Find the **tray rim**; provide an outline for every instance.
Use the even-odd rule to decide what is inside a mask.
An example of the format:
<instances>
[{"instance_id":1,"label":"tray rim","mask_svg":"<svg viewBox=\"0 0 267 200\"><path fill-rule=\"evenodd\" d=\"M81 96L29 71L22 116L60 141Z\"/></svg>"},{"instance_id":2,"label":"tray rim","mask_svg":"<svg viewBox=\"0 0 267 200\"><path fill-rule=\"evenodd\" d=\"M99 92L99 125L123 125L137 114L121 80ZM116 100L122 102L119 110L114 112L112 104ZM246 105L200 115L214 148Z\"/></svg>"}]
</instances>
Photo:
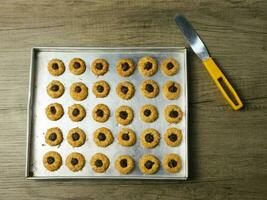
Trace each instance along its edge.
<instances>
[{"instance_id":1,"label":"tray rim","mask_svg":"<svg viewBox=\"0 0 267 200\"><path fill-rule=\"evenodd\" d=\"M60 51L77 50L177 50L184 51L185 58L184 62L185 66L185 70L184 74L186 80L188 80L187 69L187 51L186 47L165 46L157 47L96 47L65 47L61 46L57 47L51 47L31 47L31 55L29 71L29 83L27 109L27 115L26 152L26 161L25 178L28 180L73 180L86 179L91 180L89 179L96 180L94 179L109 180L121 179L126 180L128 179L135 180L188 180L188 170L189 169L188 164L189 153L188 148L188 140L189 136L188 131L188 112L189 114L188 105L188 81L186 81L185 88L185 98L186 104L185 108L187 112L186 119L186 127L185 127L187 134L187 139L185 143L186 147L187 154L186 158L186 162L185 177L165 177L144 175L142 176L30 176L31 147L32 145L31 137L32 133L32 111L33 113L32 105L33 107L34 90L35 76L34 78L35 71L34 64L35 60L34 56L39 52L47 51L50 50L54 51L56 50Z\"/></svg>"}]
</instances>

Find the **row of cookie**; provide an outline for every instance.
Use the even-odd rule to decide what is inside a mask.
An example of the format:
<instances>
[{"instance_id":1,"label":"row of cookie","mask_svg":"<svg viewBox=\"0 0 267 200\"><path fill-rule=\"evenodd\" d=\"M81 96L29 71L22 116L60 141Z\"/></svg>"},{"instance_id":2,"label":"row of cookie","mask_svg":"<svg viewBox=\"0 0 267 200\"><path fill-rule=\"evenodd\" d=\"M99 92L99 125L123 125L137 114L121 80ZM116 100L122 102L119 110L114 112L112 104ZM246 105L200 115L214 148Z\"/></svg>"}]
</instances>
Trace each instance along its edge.
<instances>
[{"instance_id":1,"label":"row of cookie","mask_svg":"<svg viewBox=\"0 0 267 200\"><path fill-rule=\"evenodd\" d=\"M126 105L122 105L116 109L115 114L116 122L122 125L127 125L131 123L134 117L134 113L131 107ZM183 116L183 113L180 107L176 105L169 105L164 108L164 117L167 122L172 123L177 123L181 121ZM147 105L142 106L140 110L140 118L145 122L151 123L158 119L158 111L155 106L150 104L145 104ZM95 121L102 123L106 122L110 116L110 111L109 107L104 104L97 104L92 111L92 116ZM75 122L81 121L85 118L86 114L86 110L82 105L78 104L74 104L68 108L68 115L71 120ZM54 121L59 120L63 116L64 112L62 105L58 103L51 103L46 108L46 114L49 119Z\"/></svg>"},{"instance_id":2,"label":"row of cookie","mask_svg":"<svg viewBox=\"0 0 267 200\"><path fill-rule=\"evenodd\" d=\"M70 95L74 100L81 101L87 98L88 94L88 88L84 83L80 82L74 82L70 87ZM180 95L181 88L179 83L172 81L166 81L163 86L163 96L170 100L177 99ZM142 95L148 98L152 98L156 97L159 93L159 86L155 81L151 80L146 80L141 83L140 88ZM134 96L135 90L134 86L130 81L125 81L119 83L116 88L117 95L121 98L126 100L130 99ZM101 98L105 97L109 94L110 90L109 84L105 81L101 80L94 83L92 91L97 98ZM50 97L54 98L58 98L62 96L65 90L63 84L59 81L53 80L55 81L50 82L47 88L47 92Z\"/></svg>"},{"instance_id":3,"label":"row of cookie","mask_svg":"<svg viewBox=\"0 0 267 200\"><path fill-rule=\"evenodd\" d=\"M139 167L140 171L144 174L155 174L159 170L160 166L160 162L158 158L154 155L150 154L145 154L140 158L139 163ZM176 154L172 153L164 156L163 161L163 168L166 172L171 173L176 173L180 171L182 167L182 162L180 156ZM115 161L115 169L122 174L128 174L132 172L135 167L135 162L133 158L129 155L122 155L117 157ZM110 165L110 161L108 157L104 154L100 153L96 153L91 157L90 162L91 167L95 172L100 173L104 173L108 169ZM43 157L43 163L46 169L50 171L56 171L61 167L62 163L62 158L60 154L54 151L51 151L46 153ZM77 152L73 152L67 156L65 163L69 170L76 172L81 171L85 165L85 158L82 154Z\"/></svg>"},{"instance_id":4,"label":"row of cookie","mask_svg":"<svg viewBox=\"0 0 267 200\"><path fill-rule=\"evenodd\" d=\"M114 142L114 138L112 133L110 129L102 127L95 130L93 134L94 141L97 146L102 147L106 147ZM142 145L146 148L154 148L159 144L160 140L160 133L156 130L152 128L148 128L143 131L140 138ZM168 128L164 134L164 139L167 145L171 147L175 147L181 144L183 136L181 130L176 128ZM67 139L68 143L74 147L78 147L83 145L86 140L86 136L85 132L81 129L77 127L72 129L68 132ZM131 129L127 128L124 128L119 131L117 138L118 138L118 143L123 146L133 146L136 142L136 136L135 132ZM45 136L45 140L48 145L52 146L56 146L60 144L63 140L63 136L62 132L58 127L54 127L47 130Z\"/></svg>"},{"instance_id":5,"label":"row of cookie","mask_svg":"<svg viewBox=\"0 0 267 200\"><path fill-rule=\"evenodd\" d=\"M152 76L158 71L158 62L155 58L148 56L141 58L138 62L138 67L139 71L142 75L147 77ZM127 58L123 58L118 60L116 64L116 70L119 75L123 77L127 77L133 74L135 70L136 65L132 59ZM161 69L164 74L168 76L173 76L178 72L179 68L179 63L173 58L167 58L161 62ZM109 65L108 61L102 58L100 58L93 61L91 65L91 71L97 76L101 76L105 74L109 71ZM58 76L64 73L65 69L65 66L62 60L58 59L52 59L48 64L48 70L51 75ZM79 75L85 72L86 68L86 64L81 58L75 58L70 61L69 66L70 72L76 75Z\"/></svg>"}]
</instances>

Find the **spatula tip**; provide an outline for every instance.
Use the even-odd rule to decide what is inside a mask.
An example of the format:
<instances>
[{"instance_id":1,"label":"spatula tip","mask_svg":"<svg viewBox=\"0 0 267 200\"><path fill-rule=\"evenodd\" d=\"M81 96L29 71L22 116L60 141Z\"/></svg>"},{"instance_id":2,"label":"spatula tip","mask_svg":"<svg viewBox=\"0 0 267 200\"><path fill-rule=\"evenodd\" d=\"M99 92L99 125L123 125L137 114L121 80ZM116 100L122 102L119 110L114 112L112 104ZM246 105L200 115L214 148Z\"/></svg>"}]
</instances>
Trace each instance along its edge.
<instances>
[{"instance_id":1,"label":"spatula tip","mask_svg":"<svg viewBox=\"0 0 267 200\"><path fill-rule=\"evenodd\" d=\"M175 20L181 17L182 17L184 16L180 13L176 13L174 18Z\"/></svg>"}]
</instances>

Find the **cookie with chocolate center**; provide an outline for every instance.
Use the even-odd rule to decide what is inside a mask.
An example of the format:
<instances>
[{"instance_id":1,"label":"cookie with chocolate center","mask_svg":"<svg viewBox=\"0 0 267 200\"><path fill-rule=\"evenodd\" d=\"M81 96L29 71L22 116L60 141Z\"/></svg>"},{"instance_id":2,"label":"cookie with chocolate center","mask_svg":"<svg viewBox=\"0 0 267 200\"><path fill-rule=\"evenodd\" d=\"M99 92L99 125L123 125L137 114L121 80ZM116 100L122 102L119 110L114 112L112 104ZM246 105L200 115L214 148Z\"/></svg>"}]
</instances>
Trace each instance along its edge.
<instances>
[{"instance_id":1,"label":"cookie with chocolate center","mask_svg":"<svg viewBox=\"0 0 267 200\"><path fill-rule=\"evenodd\" d=\"M74 128L70 130L67 136L67 140L70 145L74 147L78 147L84 144L86 139L86 135L84 131L81 129L77 127L78 128Z\"/></svg>"},{"instance_id":2,"label":"cookie with chocolate center","mask_svg":"<svg viewBox=\"0 0 267 200\"><path fill-rule=\"evenodd\" d=\"M65 90L63 84L59 81L54 80L52 81L51 81L47 87L47 92L50 97L54 98L58 98L62 96Z\"/></svg>"},{"instance_id":3,"label":"cookie with chocolate center","mask_svg":"<svg viewBox=\"0 0 267 200\"><path fill-rule=\"evenodd\" d=\"M71 120L75 122L77 122L83 120L85 118L86 114L85 108L82 105L78 104L74 104L68 108L68 115Z\"/></svg>"},{"instance_id":4,"label":"cookie with chocolate center","mask_svg":"<svg viewBox=\"0 0 267 200\"><path fill-rule=\"evenodd\" d=\"M108 72L109 68L109 63L107 62L108 61L102 58L100 58L95 60L94 60L91 65L91 71L97 76L102 76L106 74Z\"/></svg>"},{"instance_id":5,"label":"cookie with chocolate center","mask_svg":"<svg viewBox=\"0 0 267 200\"><path fill-rule=\"evenodd\" d=\"M97 146L102 147L106 147L113 143L114 138L113 137L112 133L108 128L102 127L100 128L99 128L95 131L93 135L95 136L93 136L94 138L94 142L95 142Z\"/></svg>"},{"instance_id":6,"label":"cookie with chocolate center","mask_svg":"<svg viewBox=\"0 0 267 200\"><path fill-rule=\"evenodd\" d=\"M166 121L170 123L178 123L182 120L183 116L183 113L180 107L176 105L169 105L165 107L164 112L164 116Z\"/></svg>"},{"instance_id":7,"label":"cookie with chocolate center","mask_svg":"<svg viewBox=\"0 0 267 200\"><path fill-rule=\"evenodd\" d=\"M119 60L116 65L116 70L118 74L122 77L127 77L133 74L135 70L136 67L133 61L133 60L127 58L123 58Z\"/></svg>"},{"instance_id":8,"label":"cookie with chocolate center","mask_svg":"<svg viewBox=\"0 0 267 200\"><path fill-rule=\"evenodd\" d=\"M61 167L62 163L62 158L60 154L54 151L49 151L51 152L47 152L43 157L43 164L46 169L50 171L55 171L59 169Z\"/></svg>"},{"instance_id":9,"label":"cookie with chocolate center","mask_svg":"<svg viewBox=\"0 0 267 200\"><path fill-rule=\"evenodd\" d=\"M134 115L133 111L129 106L124 105L120 106L120 107L116 109L115 116L117 122L122 125L127 125L131 123L133 119Z\"/></svg>"},{"instance_id":10,"label":"cookie with chocolate center","mask_svg":"<svg viewBox=\"0 0 267 200\"><path fill-rule=\"evenodd\" d=\"M164 60L163 60L161 64L161 70L164 74L168 76L172 76L176 74L177 74L177 73L179 69L179 63L173 58L168 58Z\"/></svg>"},{"instance_id":11,"label":"cookie with chocolate center","mask_svg":"<svg viewBox=\"0 0 267 200\"><path fill-rule=\"evenodd\" d=\"M78 58L74 58L70 61L69 65L69 69L71 73L75 75L79 75L85 72L86 68L86 64L85 63L82 59Z\"/></svg>"},{"instance_id":12,"label":"cookie with chocolate center","mask_svg":"<svg viewBox=\"0 0 267 200\"><path fill-rule=\"evenodd\" d=\"M53 121L59 120L62 116L63 116L64 112L62 105L58 103L51 103L53 104L49 104L46 108L46 114L48 118L49 119Z\"/></svg>"},{"instance_id":13,"label":"cookie with chocolate center","mask_svg":"<svg viewBox=\"0 0 267 200\"><path fill-rule=\"evenodd\" d=\"M98 98L102 98L106 97L109 93L110 92L110 88L109 84L105 81L101 80L102 81L98 81L94 83L93 87L93 91L94 95Z\"/></svg>"},{"instance_id":14,"label":"cookie with chocolate center","mask_svg":"<svg viewBox=\"0 0 267 200\"><path fill-rule=\"evenodd\" d=\"M59 76L64 73L65 69L65 66L62 60L58 59L52 59L48 64L48 70L51 75L55 76Z\"/></svg>"},{"instance_id":15,"label":"cookie with chocolate center","mask_svg":"<svg viewBox=\"0 0 267 200\"><path fill-rule=\"evenodd\" d=\"M135 144L136 140L136 136L135 132L131 129L127 128L123 128L119 131L118 136L118 143L123 146L131 146Z\"/></svg>"},{"instance_id":16,"label":"cookie with chocolate center","mask_svg":"<svg viewBox=\"0 0 267 200\"><path fill-rule=\"evenodd\" d=\"M159 92L159 88L157 83L155 81L151 80L146 80L142 82L140 87L142 95L148 98L153 98L157 96Z\"/></svg>"},{"instance_id":17,"label":"cookie with chocolate center","mask_svg":"<svg viewBox=\"0 0 267 200\"><path fill-rule=\"evenodd\" d=\"M141 141L142 145L146 148L152 148L156 147L159 143L160 139L160 135L158 131L152 128L147 128L149 129L146 129L142 132L141 137Z\"/></svg>"},{"instance_id":18,"label":"cookie with chocolate center","mask_svg":"<svg viewBox=\"0 0 267 200\"><path fill-rule=\"evenodd\" d=\"M80 82L75 82L77 83L73 83L70 88L70 95L74 100L81 101L87 98L88 94L88 89L86 85L84 83Z\"/></svg>"},{"instance_id":19,"label":"cookie with chocolate center","mask_svg":"<svg viewBox=\"0 0 267 200\"><path fill-rule=\"evenodd\" d=\"M83 168L85 164L85 160L84 156L80 153L76 152L72 152L74 153L69 154L66 159L66 165L68 168L70 170L74 172L81 171Z\"/></svg>"},{"instance_id":20,"label":"cookie with chocolate center","mask_svg":"<svg viewBox=\"0 0 267 200\"><path fill-rule=\"evenodd\" d=\"M148 76L146 77L152 76L156 73L158 69L158 65L156 59L152 57L148 56L141 58L138 63L138 67L139 71L143 76Z\"/></svg>"},{"instance_id":21,"label":"cookie with chocolate center","mask_svg":"<svg viewBox=\"0 0 267 200\"><path fill-rule=\"evenodd\" d=\"M129 174L134 169L135 165L134 161L132 157L128 155L122 155L118 157L115 162L115 168L122 174Z\"/></svg>"},{"instance_id":22,"label":"cookie with chocolate center","mask_svg":"<svg viewBox=\"0 0 267 200\"><path fill-rule=\"evenodd\" d=\"M123 81L125 82L121 82L117 85L116 90L117 95L121 98L126 100L130 99L134 96L135 90L134 86L133 85L133 84L128 81Z\"/></svg>"},{"instance_id":23,"label":"cookie with chocolate center","mask_svg":"<svg viewBox=\"0 0 267 200\"><path fill-rule=\"evenodd\" d=\"M108 106L107 106L104 104L99 104L95 106L92 112L93 119L98 122L102 123L106 122L109 118L110 114L110 110L109 110Z\"/></svg>"},{"instance_id":24,"label":"cookie with chocolate center","mask_svg":"<svg viewBox=\"0 0 267 200\"><path fill-rule=\"evenodd\" d=\"M105 155L101 153L97 153L93 155L90 161L90 164L93 170L98 173L104 173L108 168L110 164L109 158Z\"/></svg>"},{"instance_id":25,"label":"cookie with chocolate center","mask_svg":"<svg viewBox=\"0 0 267 200\"><path fill-rule=\"evenodd\" d=\"M143 155L139 161L139 167L141 172L145 174L152 175L150 174L155 174L158 170L160 166L160 163L157 157L151 154L147 154Z\"/></svg>"}]
</instances>

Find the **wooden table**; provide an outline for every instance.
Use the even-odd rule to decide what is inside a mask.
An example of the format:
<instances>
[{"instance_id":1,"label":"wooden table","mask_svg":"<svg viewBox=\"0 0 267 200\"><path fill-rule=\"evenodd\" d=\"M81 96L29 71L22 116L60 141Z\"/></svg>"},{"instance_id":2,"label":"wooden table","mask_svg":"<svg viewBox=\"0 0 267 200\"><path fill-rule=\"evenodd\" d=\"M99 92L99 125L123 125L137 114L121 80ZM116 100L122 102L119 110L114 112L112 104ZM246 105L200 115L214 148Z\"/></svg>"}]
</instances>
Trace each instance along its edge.
<instances>
[{"instance_id":1,"label":"wooden table","mask_svg":"<svg viewBox=\"0 0 267 200\"><path fill-rule=\"evenodd\" d=\"M1 0L0 5L0 71L1 81L0 88L1 92L0 101L0 153L1 157L0 168L0 199L51 199L204 199L265 199L267 194L267 56L266 51L267 11L267 1L263 0L252 1L222 0L218 1L204 0L180 1L176 0L170 1L160 0L156 1L142 0L125 1L69 0L64 1L54 0L35 1L31 0ZM106 46L110 47L119 46L185 46L184 40L173 22L174 14L178 11L183 12L193 24L206 43L211 53L238 91L246 105L241 112L233 112L220 95L198 58L189 50L188 60L190 117L189 121L190 177L188 181L146 181L94 180L72 181L36 181L24 179L25 163L26 129L26 120L30 55L31 48L35 46Z\"/></svg>"}]
</instances>

